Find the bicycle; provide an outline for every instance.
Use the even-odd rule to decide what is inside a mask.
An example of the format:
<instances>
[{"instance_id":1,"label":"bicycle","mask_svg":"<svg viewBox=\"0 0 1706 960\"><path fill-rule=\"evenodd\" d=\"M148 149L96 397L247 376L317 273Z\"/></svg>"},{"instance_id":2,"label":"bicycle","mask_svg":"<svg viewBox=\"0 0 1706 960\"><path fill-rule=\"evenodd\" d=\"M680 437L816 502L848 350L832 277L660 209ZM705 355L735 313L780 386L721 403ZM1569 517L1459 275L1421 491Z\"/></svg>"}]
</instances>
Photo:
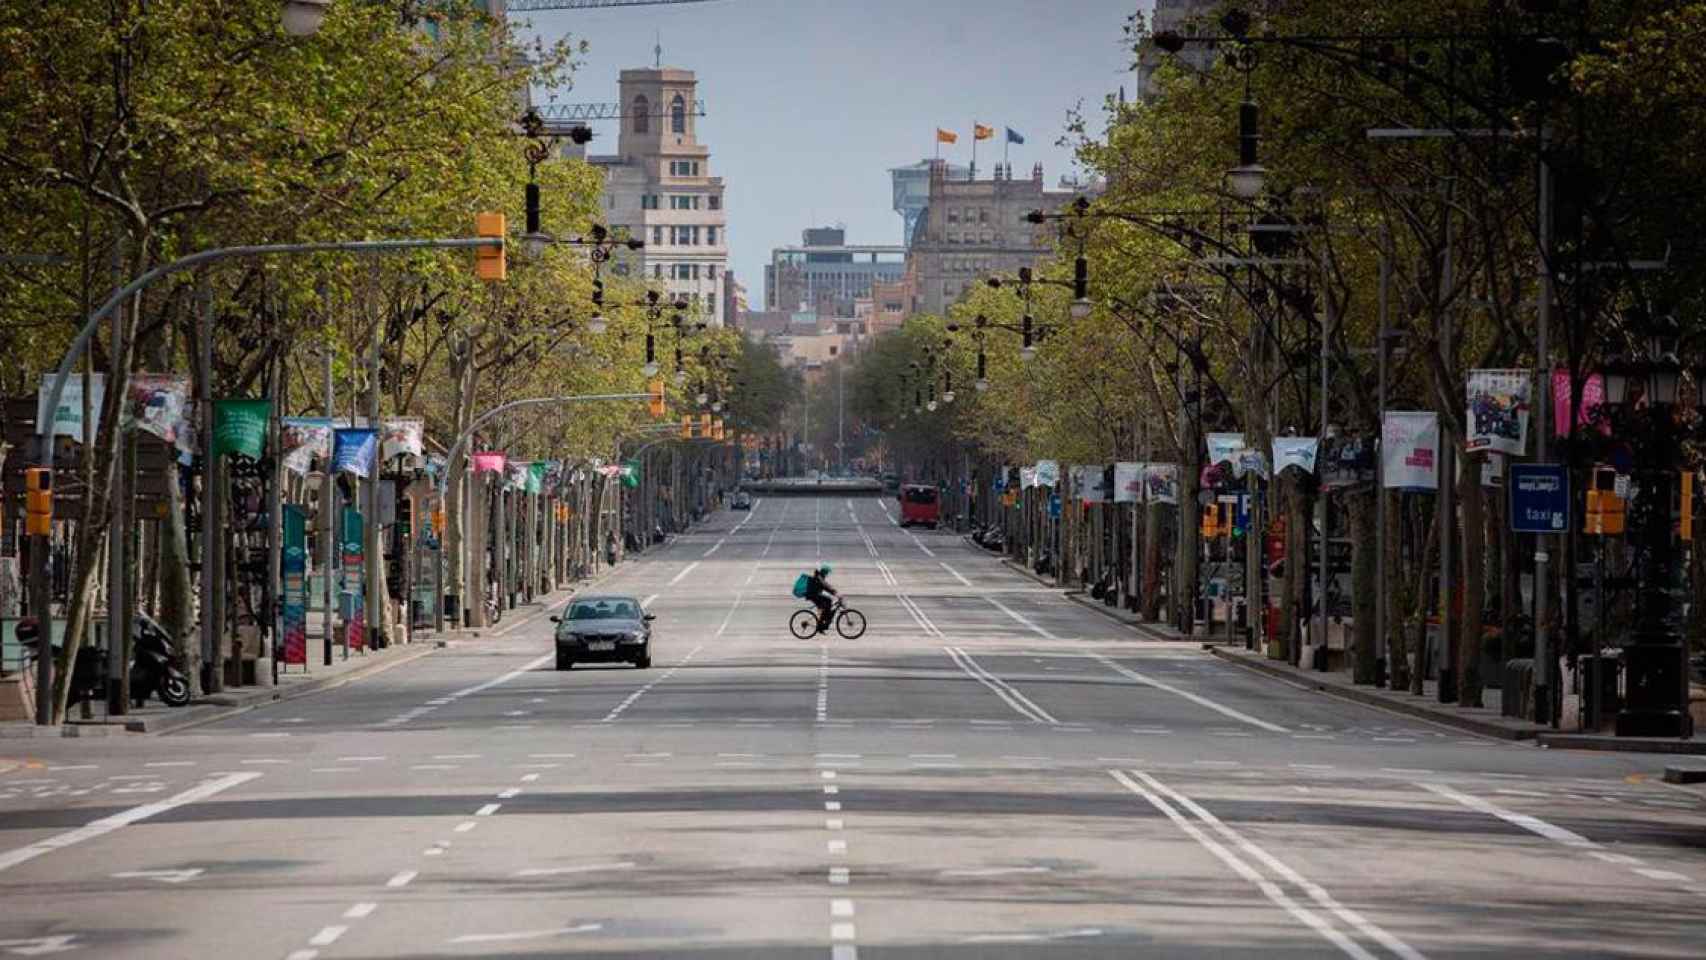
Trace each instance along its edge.
<instances>
[{"instance_id":1,"label":"bicycle","mask_svg":"<svg viewBox=\"0 0 1706 960\"><path fill-rule=\"evenodd\" d=\"M865 633L867 625L866 619L860 611L847 606L845 599L838 598L830 611L831 621L838 634L845 639L857 639ZM808 639L817 634L819 617L816 607L798 610L791 616L789 624L791 632L798 639Z\"/></svg>"}]
</instances>

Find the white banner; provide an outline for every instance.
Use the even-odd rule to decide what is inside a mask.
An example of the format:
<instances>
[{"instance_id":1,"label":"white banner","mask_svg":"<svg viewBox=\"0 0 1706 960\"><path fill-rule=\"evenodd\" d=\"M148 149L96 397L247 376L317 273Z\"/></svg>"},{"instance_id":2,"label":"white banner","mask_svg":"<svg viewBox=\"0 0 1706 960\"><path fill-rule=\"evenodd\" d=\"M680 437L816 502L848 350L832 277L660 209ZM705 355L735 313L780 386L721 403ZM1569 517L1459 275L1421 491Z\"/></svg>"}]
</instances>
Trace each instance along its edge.
<instances>
[{"instance_id":1,"label":"white banner","mask_svg":"<svg viewBox=\"0 0 1706 960\"><path fill-rule=\"evenodd\" d=\"M1144 498L1143 472L1145 464L1134 462L1119 462L1114 465L1114 491L1113 502L1118 503L1141 503Z\"/></svg>"},{"instance_id":2,"label":"white banner","mask_svg":"<svg viewBox=\"0 0 1706 960\"><path fill-rule=\"evenodd\" d=\"M1489 450L1516 455L1525 453L1532 392L1532 376L1528 370L1471 370L1467 382L1467 434L1464 449L1469 452Z\"/></svg>"},{"instance_id":3,"label":"white banner","mask_svg":"<svg viewBox=\"0 0 1706 960\"><path fill-rule=\"evenodd\" d=\"M1225 462L1232 462L1237 451L1245 447L1243 433L1208 433L1206 439L1208 457L1207 465L1211 466Z\"/></svg>"},{"instance_id":4,"label":"white banner","mask_svg":"<svg viewBox=\"0 0 1706 960\"><path fill-rule=\"evenodd\" d=\"M1439 430L1437 413L1428 412L1394 412L1388 411L1383 422L1382 447L1383 486L1388 489L1438 489Z\"/></svg>"},{"instance_id":5,"label":"white banner","mask_svg":"<svg viewBox=\"0 0 1706 960\"><path fill-rule=\"evenodd\" d=\"M381 460L388 461L397 456L423 456L424 421L417 418L400 418L381 421Z\"/></svg>"},{"instance_id":6,"label":"white banner","mask_svg":"<svg viewBox=\"0 0 1706 960\"><path fill-rule=\"evenodd\" d=\"M1105 469L1103 465L1090 464L1073 466L1073 493L1083 503L1102 503L1109 502L1109 492L1104 488Z\"/></svg>"},{"instance_id":7,"label":"white banner","mask_svg":"<svg viewBox=\"0 0 1706 960\"><path fill-rule=\"evenodd\" d=\"M1060 467L1057 461L1050 460L1039 460L1035 467L1036 485L1052 488L1058 486L1060 479Z\"/></svg>"},{"instance_id":8,"label":"white banner","mask_svg":"<svg viewBox=\"0 0 1706 960\"><path fill-rule=\"evenodd\" d=\"M75 373L67 378L53 423L52 435L70 436L84 443L90 442L93 436L94 424L85 427L82 422L83 374ZM99 421L104 400L105 380L104 374L90 374L92 420ZM48 420L47 406L54 374L43 374L38 392L37 421L38 426Z\"/></svg>"},{"instance_id":9,"label":"white banner","mask_svg":"<svg viewBox=\"0 0 1706 960\"><path fill-rule=\"evenodd\" d=\"M1029 489L1037 486L1037 476L1035 467L1020 467L1020 481L1021 489Z\"/></svg>"},{"instance_id":10,"label":"white banner","mask_svg":"<svg viewBox=\"0 0 1706 960\"><path fill-rule=\"evenodd\" d=\"M1315 473L1319 447L1319 437L1277 437L1272 440L1274 463L1277 474L1289 468L1298 468L1309 474Z\"/></svg>"},{"instance_id":11,"label":"white banner","mask_svg":"<svg viewBox=\"0 0 1706 960\"><path fill-rule=\"evenodd\" d=\"M1145 499L1149 502L1168 504L1177 504L1179 493L1178 468L1176 464L1150 463L1145 465L1144 474Z\"/></svg>"}]
</instances>

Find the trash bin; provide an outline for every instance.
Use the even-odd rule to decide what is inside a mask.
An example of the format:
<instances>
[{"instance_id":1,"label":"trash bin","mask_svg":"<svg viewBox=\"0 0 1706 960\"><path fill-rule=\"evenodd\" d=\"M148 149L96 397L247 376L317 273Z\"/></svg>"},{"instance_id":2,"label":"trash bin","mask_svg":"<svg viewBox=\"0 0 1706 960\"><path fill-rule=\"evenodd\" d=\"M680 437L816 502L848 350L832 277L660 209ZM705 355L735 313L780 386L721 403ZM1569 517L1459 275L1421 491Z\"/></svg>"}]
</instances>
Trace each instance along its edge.
<instances>
[{"instance_id":1,"label":"trash bin","mask_svg":"<svg viewBox=\"0 0 1706 960\"><path fill-rule=\"evenodd\" d=\"M1583 715L1587 717L1598 716L1602 721L1613 716L1621 709L1620 680L1621 661L1616 655L1584 655L1578 658L1577 668L1581 682Z\"/></svg>"},{"instance_id":2,"label":"trash bin","mask_svg":"<svg viewBox=\"0 0 1706 960\"><path fill-rule=\"evenodd\" d=\"M1504 716L1522 719L1532 716L1532 682L1534 671L1534 661L1530 658L1519 658L1506 661L1503 667L1501 695L1501 712Z\"/></svg>"}]
</instances>

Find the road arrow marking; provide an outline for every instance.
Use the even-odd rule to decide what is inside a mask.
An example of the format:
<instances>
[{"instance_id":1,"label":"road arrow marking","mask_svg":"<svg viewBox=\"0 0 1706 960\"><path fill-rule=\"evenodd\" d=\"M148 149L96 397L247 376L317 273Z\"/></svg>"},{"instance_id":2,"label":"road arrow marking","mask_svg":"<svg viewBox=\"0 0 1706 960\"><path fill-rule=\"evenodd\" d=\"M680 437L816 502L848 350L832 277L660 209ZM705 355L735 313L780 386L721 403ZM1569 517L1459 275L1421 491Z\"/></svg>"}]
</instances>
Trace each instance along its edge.
<instances>
[{"instance_id":1,"label":"road arrow marking","mask_svg":"<svg viewBox=\"0 0 1706 960\"><path fill-rule=\"evenodd\" d=\"M113 879L150 879L166 883L179 884L194 879L206 871L201 868L188 868L184 869L168 869L133 871L110 874Z\"/></svg>"}]
</instances>

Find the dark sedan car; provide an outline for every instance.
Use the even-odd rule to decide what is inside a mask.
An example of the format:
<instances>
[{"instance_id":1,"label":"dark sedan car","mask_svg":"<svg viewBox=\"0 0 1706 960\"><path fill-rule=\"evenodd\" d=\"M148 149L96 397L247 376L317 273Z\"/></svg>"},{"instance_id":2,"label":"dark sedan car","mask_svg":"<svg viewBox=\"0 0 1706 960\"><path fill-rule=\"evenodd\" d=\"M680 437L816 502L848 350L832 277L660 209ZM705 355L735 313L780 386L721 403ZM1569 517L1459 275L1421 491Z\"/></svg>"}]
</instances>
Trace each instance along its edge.
<instances>
[{"instance_id":1,"label":"dark sedan car","mask_svg":"<svg viewBox=\"0 0 1706 960\"><path fill-rule=\"evenodd\" d=\"M568 670L577 662L628 662L643 670L651 666L650 645L654 615L644 611L641 602L632 596L616 595L574 597L561 616L554 616L550 619L557 624L555 635L556 669Z\"/></svg>"}]
</instances>

